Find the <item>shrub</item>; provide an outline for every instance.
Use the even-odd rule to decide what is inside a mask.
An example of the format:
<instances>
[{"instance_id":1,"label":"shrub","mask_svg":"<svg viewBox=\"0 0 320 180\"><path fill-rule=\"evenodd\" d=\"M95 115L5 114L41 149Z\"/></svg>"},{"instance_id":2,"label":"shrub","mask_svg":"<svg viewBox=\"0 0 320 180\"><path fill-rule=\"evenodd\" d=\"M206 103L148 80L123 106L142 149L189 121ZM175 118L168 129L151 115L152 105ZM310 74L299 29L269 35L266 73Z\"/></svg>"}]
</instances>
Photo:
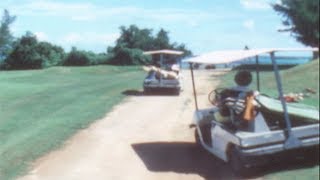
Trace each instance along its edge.
<instances>
[{"instance_id":1,"label":"shrub","mask_svg":"<svg viewBox=\"0 0 320 180\"><path fill-rule=\"evenodd\" d=\"M72 48L72 50L68 55L63 64L63 65L70 66L85 66L90 64L90 61L85 52L81 51L79 51L75 48Z\"/></svg>"},{"instance_id":2,"label":"shrub","mask_svg":"<svg viewBox=\"0 0 320 180\"><path fill-rule=\"evenodd\" d=\"M2 66L6 69L39 69L47 67L54 66L60 64L65 55L64 50L60 47L51 44L47 42L38 42L35 36L30 33L28 33L15 42L15 46L13 50L9 56L4 62Z\"/></svg>"},{"instance_id":3,"label":"shrub","mask_svg":"<svg viewBox=\"0 0 320 180\"><path fill-rule=\"evenodd\" d=\"M67 56L63 63L62 64L66 66L83 66L94 65L103 64L107 64L110 58L107 54L104 53L96 54L90 51L80 51L73 47L71 51Z\"/></svg>"},{"instance_id":4,"label":"shrub","mask_svg":"<svg viewBox=\"0 0 320 180\"><path fill-rule=\"evenodd\" d=\"M115 49L114 55L110 61L109 64L118 65L136 65L147 64L151 62L151 60L149 56L143 55L143 51L139 49L132 49L124 47L119 47Z\"/></svg>"}]
</instances>

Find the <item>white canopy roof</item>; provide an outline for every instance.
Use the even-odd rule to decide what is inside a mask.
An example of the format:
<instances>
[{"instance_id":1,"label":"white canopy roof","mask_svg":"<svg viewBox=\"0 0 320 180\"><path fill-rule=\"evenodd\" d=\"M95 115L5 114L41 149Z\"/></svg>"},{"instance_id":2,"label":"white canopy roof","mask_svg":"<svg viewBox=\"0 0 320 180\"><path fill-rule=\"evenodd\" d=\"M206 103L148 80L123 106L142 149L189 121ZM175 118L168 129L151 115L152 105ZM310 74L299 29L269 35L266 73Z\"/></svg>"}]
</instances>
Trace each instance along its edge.
<instances>
[{"instance_id":1,"label":"white canopy roof","mask_svg":"<svg viewBox=\"0 0 320 180\"><path fill-rule=\"evenodd\" d=\"M146 50L143 54L147 55L158 54L166 54L177 55L181 55L185 52L181 51L173 50L163 49L163 50L147 51Z\"/></svg>"},{"instance_id":2,"label":"white canopy roof","mask_svg":"<svg viewBox=\"0 0 320 180\"><path fill-rule=\"evenodd\" d=\"M207 53L194 57L188 59L183 62L187 62L192 63L209 64L220 64L229 63L256 56L263 54L274 52L295 51L318 51L318 49L316 48L298 48L300 49L292 48L284 48L280 49L262 49L242 50L232 50L216 51Z\"/></svg>"}]
</instances>

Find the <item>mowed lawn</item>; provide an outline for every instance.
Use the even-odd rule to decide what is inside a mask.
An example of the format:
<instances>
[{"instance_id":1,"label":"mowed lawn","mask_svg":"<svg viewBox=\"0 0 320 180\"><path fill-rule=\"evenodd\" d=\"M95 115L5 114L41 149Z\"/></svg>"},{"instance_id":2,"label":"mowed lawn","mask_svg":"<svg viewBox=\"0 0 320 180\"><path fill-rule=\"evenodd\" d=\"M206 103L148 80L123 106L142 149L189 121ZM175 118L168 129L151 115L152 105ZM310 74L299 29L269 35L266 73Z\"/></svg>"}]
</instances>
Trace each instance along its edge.
<instances>
[{"instance_id":1,"label":"mowed lawn","mask_svg":"<svg viewBox=\"0 0 320 180\"><path fill-rule=\"evenodd\" d=\"M0 71L0 179L11 179L26 171L29 164L33 160L47 152L62 145L64 141L78 130L86 127L92 122L102 117L126 96L121 93L130 89L141 89L144 72L138 67L93 66L89 67L56 67L43 70L15 71Z\"/></svg>"}]
</instances>

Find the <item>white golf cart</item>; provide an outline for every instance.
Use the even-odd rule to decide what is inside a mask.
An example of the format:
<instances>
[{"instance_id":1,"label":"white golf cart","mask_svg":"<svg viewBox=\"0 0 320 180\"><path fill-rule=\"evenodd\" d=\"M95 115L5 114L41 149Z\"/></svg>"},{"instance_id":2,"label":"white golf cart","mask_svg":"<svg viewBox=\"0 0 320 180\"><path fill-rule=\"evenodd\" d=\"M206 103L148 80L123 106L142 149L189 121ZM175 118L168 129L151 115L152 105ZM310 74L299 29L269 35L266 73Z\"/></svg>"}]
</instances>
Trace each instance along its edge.
<instances>
[{"instance_id":1,"label":"white golf cart","mask_svg":"<svg viewBox=\"0 0 320 180\"><path fill-rule=\"evenodd\" d=\"M177 57L183 54L185 52L173 50L157 50L155 51L147 51L143 53L146 55L152 55L155 66L157 69L156 71L154 70L149 71L148 74L144 80L143 84L144 92L147 93L156 90L161 90L163 89L170 90L176 94L179 95L181 90L182 90L182 77L180 71L180 64ZM171 75L171 72L173 76L169 76Z\"/></svg>"},{"instance_id":2,"label":"white golf cart","mask_svg":"<svg viewBox=\"0 0 320 180\"><path fill-rule=\"evenodd\" d=\"M196 128L195 135L197 143L201 144L203 148L224 161L229 163L233 170L238 174L247 174L251 168L263 165L269 161L271 157L281 157L285 154L293 156L302 155L314 153L316 157L319 152L319 110L308 107L295 103L287 103L284 98L280 76L275 56L275 52L290 51L318 51L318 49L263 49L261 50L218 51L184 60L190 64L195 103L194 124ZM225 97L224 93L226 89L218 89L214 91L217 104L211 108L201 109L198 106L193 64L222 64L229 63L249 58L256 58L256 63L259 64L259 54L270 54L272 62L276 80L279 99L272 98L258 93L260 89L259 74L259 69L256 70L257 87L256 91L245 94L247 95L243 100L238 96L239 92L234 93L232 97ZM254 114L251 119L245 119L244 115L247 111L249 105ZM221 112L221 108L228 108L229 115L224 116ZM243 112L237 112L239 103L243 105ZM249 104L249 94L253 98L250 102L256 105Z\"/></svg>"}]
</instances>

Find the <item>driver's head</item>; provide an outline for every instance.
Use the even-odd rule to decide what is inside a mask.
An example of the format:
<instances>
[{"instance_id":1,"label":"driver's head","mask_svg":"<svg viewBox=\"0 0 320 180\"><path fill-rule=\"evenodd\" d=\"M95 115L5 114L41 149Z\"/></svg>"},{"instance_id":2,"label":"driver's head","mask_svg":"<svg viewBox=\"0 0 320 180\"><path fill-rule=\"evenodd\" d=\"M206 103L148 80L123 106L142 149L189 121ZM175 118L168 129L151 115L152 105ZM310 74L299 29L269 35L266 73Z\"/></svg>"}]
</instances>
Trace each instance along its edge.
<instances>
[{"instance_id":1,"label":"driver's head","mask_svg":"<svg viewBox=\"0 0 320 180\"><path fill-rule=\"evenodd\" d=\"M243 71L238 71L236 75L235 76L234 80L237 85L242 86L248 86L252 81L252 76L250 72L245 70L241 70Z\"/></svg>"}]
</instances>

